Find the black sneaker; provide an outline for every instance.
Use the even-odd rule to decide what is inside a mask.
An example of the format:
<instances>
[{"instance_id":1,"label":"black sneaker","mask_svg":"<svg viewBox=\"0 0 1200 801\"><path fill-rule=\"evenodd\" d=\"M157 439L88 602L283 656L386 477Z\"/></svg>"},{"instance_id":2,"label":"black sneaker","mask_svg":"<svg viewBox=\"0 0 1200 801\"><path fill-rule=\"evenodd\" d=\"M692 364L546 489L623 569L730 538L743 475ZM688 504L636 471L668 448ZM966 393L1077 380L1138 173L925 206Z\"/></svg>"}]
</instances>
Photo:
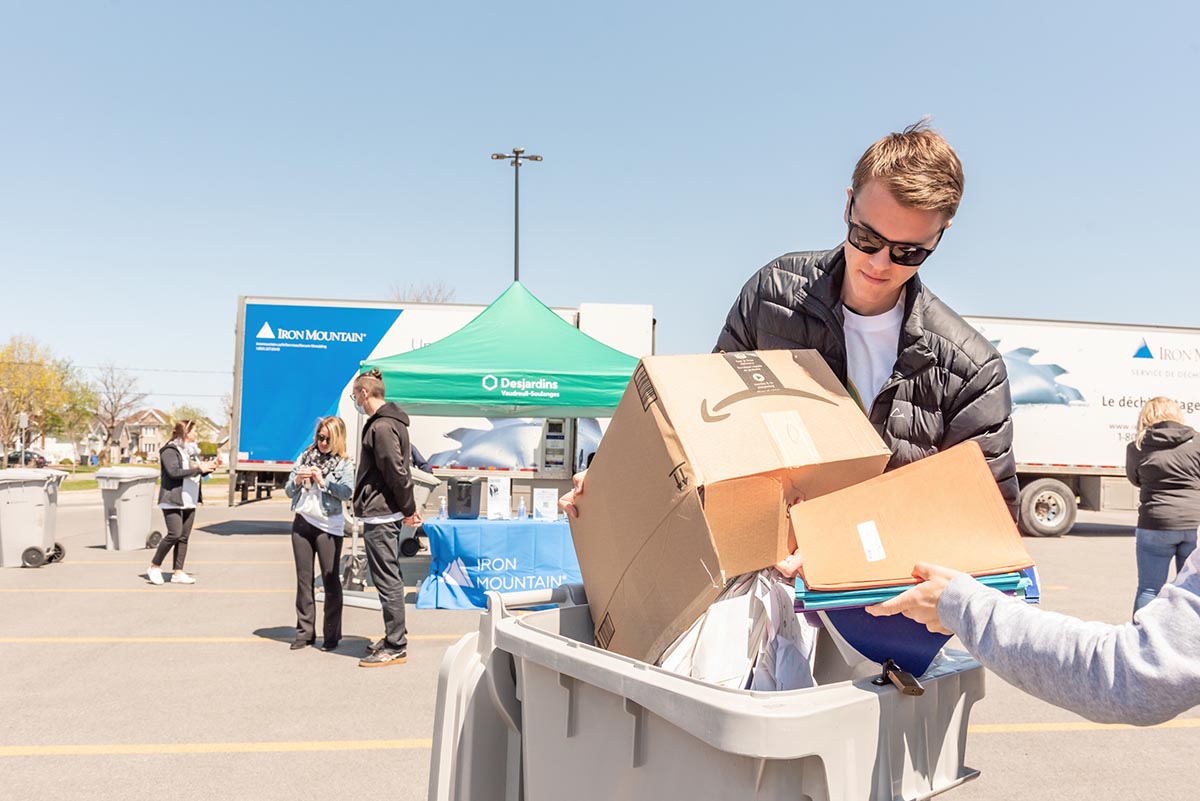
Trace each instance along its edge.
<instances>
[{"instance_id":1,"label":"black sneaker","mask_svg":"<svg viewBox=\"0 0 1200 801\"><path fill-rule=\"evenodd\" d=\"M382 650L370 654L362 659L358 663L360 667L375 667L399 664L404 664L407 660L406 649L397 652Z\"/></svg>"},{"instance_id":2,"label":"black sneaker","mask_svg":"<svg viewBox=\"0 0 1200 801\"><path fill-rule=\"evenodd\" d=\"M386 642L386 638L382 638L372 643L371 642L368 648L368 655L377 653L383 649Z\"/></svg>"}]
</instances>

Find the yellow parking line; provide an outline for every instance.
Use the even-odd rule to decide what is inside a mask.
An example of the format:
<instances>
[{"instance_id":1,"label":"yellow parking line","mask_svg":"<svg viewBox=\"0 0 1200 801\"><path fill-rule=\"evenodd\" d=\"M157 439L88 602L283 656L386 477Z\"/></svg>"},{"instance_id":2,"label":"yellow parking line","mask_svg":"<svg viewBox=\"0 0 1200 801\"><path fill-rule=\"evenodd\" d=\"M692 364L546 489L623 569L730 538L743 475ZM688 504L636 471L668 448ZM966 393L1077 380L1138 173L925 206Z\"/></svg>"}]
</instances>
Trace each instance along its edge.
<instances>
[{"instance_id":1,"label":"yellow parking line","mask_svg":"<svg viewBox=\"0 0 1200 801\"><path fill-rule=\"evenodd\" d=\"M217 643L284 642L288 640L266 637L241 636L175 637L66 637L35 636L31 637L0 637L0 644L58 644L111 643L124 644L131 643ZM456 640L467 634L465 633L408 635L409 641ZM363 635L345 635L366 641L370 639Z\"/></svg>"},{"instance_id":2,"label":"yellow parking line","mask_svg":"<svg viewBox=\"0 0 1200 801\"><path fill-rule=\"evenodd\" d=\"M161 588L169 586L171 582L167 582L161 587L147 586L143 587L121 588L0 588L0 593L17 593L21 594L40 593L64 593L68 594L91 593L150 593L173 592ZM177 592L219 594L290 594L295 593L295 588L281 589L204 589L188 586L187 589L178 589ZM406 594L418 593L419 587L406 587ZM369 589L365 591L374 595L375 589Z\"/></svg>"},{"instance_id":3,"label":"yellow parking line","mask_svg":"<svg viewBox=\"0 0 1200 801\"><path fill-rule=\"evenodd\" d=\"M18 593L22 594L41 593L77 594L82 593L162 593L171 591L151 586L130 588L1 588L0 593ZM193 587L178 592L217 594L268 594L295 593L295 588L285 589L201 589Z\"/></svg>"},{"instance_id":4,"label":"yellow parking line","mask_svg":"<svg viewBox=\"0 0 1200 801\"><path fill-rule=\"evenodd\" d=\"M393 740L302 741L260 742L138 744L11 746L0 746L0 757L145 755L234 753L326 752L388 750L427 749L431 747L432 739L399 739Z\"/></svg>"},{"instance_id":5,"label":"yellow parking line","mask_svg":"<svg viewBox=\"0 0 1200 801\"><path fill-rule=\"evenodd\" d=\"M1200 728L1200 719L1190 718L1188 719L1177 719L1149 727L1138 727L1122 724L1104 724L1082 721L1043 723L991 724L973 724L968 727L969 734L1051 732L1057 733L1071 732L1117 730L1196 728Z\"/></svg>"},{"instance_id":6,"label":"yellow parking line","mask_svg":"<svg viewBox=\"0 0 1200 801\"><path fill-rule=\"evenodd\" d=\"M28 746L0 746L0 757L61 756L95 756L248 753L327 752L428 749L432 744L432 739L399 739L385 740L234 742L151 744L46 745ZM1020 733L1032 731L1057 732L1136 728L1127 726L1074 722L1066 723L972 725L969 733ZM1200 720L1188 719L1168 722L1152 728L1200 728Z\"/></svg>"},{"instance_id":7,"label":"yellow parking line","mask_svg":"<svg viewBox=\"0 0 1200 801\"><path fill-rule=\"evenodd\" d=\"M189 567L193 565L294 565L294 560L188 560ZM122 560L78 560L68 559L56 564L55 570L60 566L87 565L103 565L127 567L146 566L147 562L143 560L134 561Z\"/></svg>"}]
</instances>

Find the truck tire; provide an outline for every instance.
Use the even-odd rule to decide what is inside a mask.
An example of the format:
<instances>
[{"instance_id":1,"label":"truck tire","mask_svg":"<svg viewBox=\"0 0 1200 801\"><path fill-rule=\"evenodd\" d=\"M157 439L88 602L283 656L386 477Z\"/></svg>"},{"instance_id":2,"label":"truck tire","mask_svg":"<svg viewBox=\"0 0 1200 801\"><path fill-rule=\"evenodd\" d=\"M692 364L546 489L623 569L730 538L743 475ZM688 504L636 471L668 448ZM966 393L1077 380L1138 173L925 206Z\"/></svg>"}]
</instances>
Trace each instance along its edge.
<instances>
[{"instance_id":1,"label":"truck tire","mask_svg":"<svg viewBox=\"0 0 1200 801\"><path fill-rule=\"evenodd\" d=\"M1070 531L1074 524L1077 512L1077 504L1074 492L1063 482L1050 478L1042 478L1034 481L1022 488L1020 495L1020 529L1027 535L1041 537L1058 537Z\"/></svg>"}]
</instances>

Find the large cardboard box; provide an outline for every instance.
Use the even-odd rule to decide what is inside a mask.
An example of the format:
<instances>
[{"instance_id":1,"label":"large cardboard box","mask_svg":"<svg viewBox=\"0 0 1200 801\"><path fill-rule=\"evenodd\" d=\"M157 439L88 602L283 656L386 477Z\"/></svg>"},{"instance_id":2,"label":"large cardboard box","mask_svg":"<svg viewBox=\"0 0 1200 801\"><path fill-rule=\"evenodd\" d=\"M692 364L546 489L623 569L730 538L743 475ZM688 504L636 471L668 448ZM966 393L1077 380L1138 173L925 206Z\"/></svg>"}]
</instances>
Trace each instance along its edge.
<instances>
[{"instance_id":1,"label":"large cardboard box","mask_svg":"<svg viewBox=\"0 0 1200 801\"><path fill-rule=\"evenodd\" d=\"M788 504L799 497L815 498L881 474L890 456L889 450L816 351L765 351L761 352L647 357L641 361L597 450L571 529L595 625L595 643L612 651L651 663L705 611L731 577L775 564L789 552Z\"/></svg>"},{"instance_id":2,"label":"large cardboard box","mask_svg":"<svg viewBox=\"0 0 1200 801\"><path fill-rule=\"evenodd\" d=\"M938 564L975 575L1009 573L1034 565L978 444L966 441L947 450L843 490L793 506L790 513L803 562L801 574L808 589L823 591L850 590L915 584L911 569L918 562Z\"/></svg>"}]
</instances>

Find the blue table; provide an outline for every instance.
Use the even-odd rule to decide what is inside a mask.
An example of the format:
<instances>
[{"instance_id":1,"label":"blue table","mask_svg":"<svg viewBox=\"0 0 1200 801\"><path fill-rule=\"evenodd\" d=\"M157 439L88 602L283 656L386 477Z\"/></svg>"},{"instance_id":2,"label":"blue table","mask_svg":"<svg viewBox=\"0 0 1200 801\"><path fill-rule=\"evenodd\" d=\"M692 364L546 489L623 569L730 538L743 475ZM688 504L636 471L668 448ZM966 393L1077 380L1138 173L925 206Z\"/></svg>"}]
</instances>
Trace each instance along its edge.
<instances>
[{"instance_id":1,"label":"blue table","mask_svg":"<svg viewBox=\"0 0 1200 801\"><path fill-rule=\"evenodd\" d=\"M582 580L568 524L564 521L435 519L424 521L424 530L428 538L431 555L430 572L418 591L416 608L465 609L486 607L485 591L509 592L556 587L565 583L578 583Z\"/></svg>"}]
</instances>

